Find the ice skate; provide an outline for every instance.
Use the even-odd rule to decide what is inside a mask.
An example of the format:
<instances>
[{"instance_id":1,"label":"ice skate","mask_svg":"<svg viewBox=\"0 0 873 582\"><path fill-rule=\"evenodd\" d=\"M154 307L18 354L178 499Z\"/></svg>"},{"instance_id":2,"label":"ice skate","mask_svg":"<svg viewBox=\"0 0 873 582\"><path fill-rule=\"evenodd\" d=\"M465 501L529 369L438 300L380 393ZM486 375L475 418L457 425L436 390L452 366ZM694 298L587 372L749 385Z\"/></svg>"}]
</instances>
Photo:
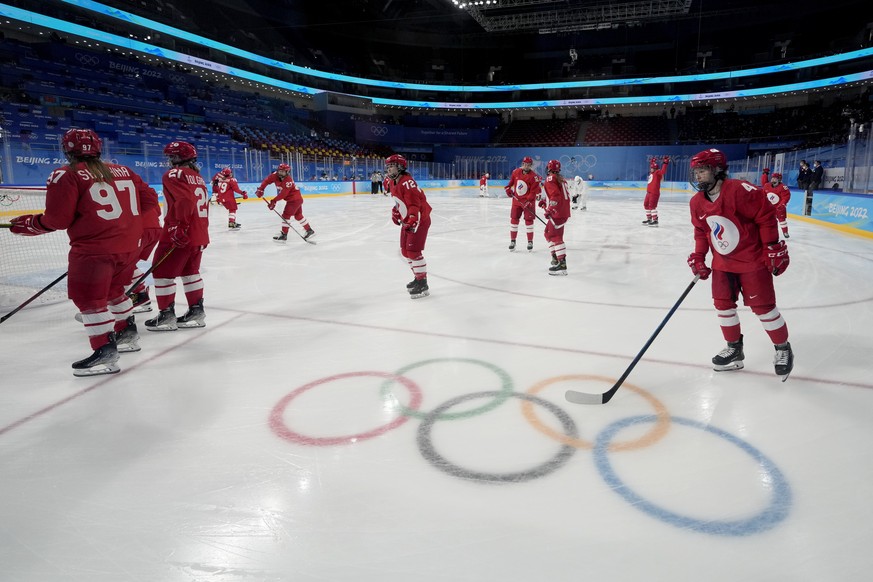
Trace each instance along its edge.
<instances>
[{"instance_id":1,"label":"ice skate","mask_svg":"<svg viewBox=\"0 0 873 582\"><path fill-rule=\"evenodd\" d=\"M510 251L514 251L516 246L516 241L512 239L508 247Z\"/></svg>"},{"instance_id":2,"label":"ice skate","mask_svg":"<svg viewBox=\"0 0 873 582\"><path fill-rule=\"evenodd\" d=\"M409 290L413 288L416 284L417 279L414 279L411 281L406 285L406 289Z\"/></svg>"},{"instance_id":3,"label":"ice skate","mask_svg":"<svg viewBox=\"0 0 873 582\"><path fill-rule=\"evenodd\" d=\"M581 210L583 211L587 211L587 206L582 206Z\"/></svg>"},{"instance_id":4,"label":"ice skate","mask_svg":"<svg viewBox=\"0 0 873 582\"><path fill-rule=\"evenodd\" d=\"M646 220L642 221L642 225L647 226L649 226L652 222L651 218Z\"/></svg>"},{"instance_id":5,"label":"ice skate","mask_svg":"<svg viewBox=\"0 0 873 582\"><path fill-rule=\"evenodd\" d=\"M784 344L778 344L774 346L776 352L774 358L774 364L775 372L785 383L793 369L793 352L789 342L785 342Z\"/></svg>"},{"instance_id":6,"label":"ice skate","mask_svg":"<svg viewBox=\"0 0 873 582\"><path fill-rule=\"evenodd\" d=\"M178 328L194 328L205 327L205 312L203 308L203 299L201 298L198 302L190 306L185 314L176 320Z\"/></svg>"},{"instance_id":7,"label":"ice skate","mask_svg":"<svg viewBox=\"0 0 873 582\"><path fill-rule=\"evenodd\" d=\"M549 274L555 276L567 276L566 258L562 258L554 265L549 268Z\"/></svg>"},{"instance_id":8,"label":"ice skate","mask_svg":"<svg viewBox=\"0 0 873 582\"><path fill-rule=\"evenodd\" d=\"M273 240L277 242L283 243L287 241L287 233L283 232L280 232L279 234L273 237Z\"/></svg>"},{"instance_id":9,"label":"ice skate","mask_svg":"<svg viewBox=\"0 0 873 582\"><path fill-rule=\"evenodd\" d=\"M152 311L150 299L148 290L137 293L132 299L133 303L133 313L140 313Z\"/></svg>"},{"instance_id":10,"label":"ice skate","mask_svg":"<svg viewBox=\"0 0 873 582\"><path fill-rule=\"evenodd\" d=\"M653 227L658 227L659 224L657 219L653 219L648 225L648 226Z\"/></svg>"},{"instance_id":11,"label":"ice skate","mask_svg":"<svg viewBox=\"0 0 873 582\"><path fill-rule=\"evenodd\" d=\"M742 369L744 366L743 339L742 334L740 338L737 342L728 342L728 346L711 359L714 366L714 371L726 371Z\"/></svg>"},{"instance_id":12,"label":"ice skate","mask_svg":"<svg viewBox=\"0 0 873 582\"><path fill-rule=\"evenodd\" d=\"M527 244L527 249L528 251L532 251L533 249L533 241L528 241Z\"/></svg>"},{"instance_id":13,"label":"ice skate","mask_svg":"<svg viewBox=\"0 0 873 582\"><path fill-rule=\"evenodd\" d=\"M234 221L229 221L228 225L228 229L232 231L235 231L241 228L241 224Z\"/></svg>"},{"instance_id":14,"label":"ice skate","mask_svg":"<svg viewBox=\"0 0 873 582\"><path fill-rule=\"evenodd\" d=\"M552 259L551 260L550 266L554 266L559 264L559 261L555 252L552 252L551 255Z\"/></svg>"},{"instance_id":15,"label":"ice skate","mask_svg":"<svg viewBox=\"0 0 873 582\"><path fill-rule=\"evenodd\" d=\"M127 318L127 326L122 330L117 332L116 341L117 351L120 353L140 352L141 348L138 343L140 336L139 337L134 315Z\"/></svg>"},{"instance_id":16,"label":"ice skate","mask_svg":"<svg viewBox=\"0 0 873 582\"><path fill-rule=\"evenodd\" d=\"M82 360L72 363L73 375L80 377L117 373L121 370L117 363L119 356L114 333L108 333L108 342L93 352L91 356Z\"/></svg>"},{"instance_id":17,"label":"ice skate","mask_svg":"<svg viewBox=\"0 0 873 582\"><path fill-rule=\"evenodd\" d=\"M308 229L303 237L304 240L309 240L314 237L316 233L313 229Z\"/></svg>"},{"instance_id":18,"label":"ice skate","mask_svg":"<svg viewBox=\"0 0 873 582\"><path fill-rule=\"evenodd\" d=\"M426 277L421 279L417 279L413 282L413 286L408 288L408 290L411 299L416 299L424 297L429 296L429 289Z\"/></svg>"},{"instance_id":19,"label":"ice skate","mask_svg":"<svg viewBox=\"0 0 873 582\"><path fill-rule=\"evenodd\" d=\"M160 311L157 317L145 321L145 326L148 331L174 331L178 329L177 320L174 309L174 304L171 303L168 307Z\"/></svg>"}]
</instances>

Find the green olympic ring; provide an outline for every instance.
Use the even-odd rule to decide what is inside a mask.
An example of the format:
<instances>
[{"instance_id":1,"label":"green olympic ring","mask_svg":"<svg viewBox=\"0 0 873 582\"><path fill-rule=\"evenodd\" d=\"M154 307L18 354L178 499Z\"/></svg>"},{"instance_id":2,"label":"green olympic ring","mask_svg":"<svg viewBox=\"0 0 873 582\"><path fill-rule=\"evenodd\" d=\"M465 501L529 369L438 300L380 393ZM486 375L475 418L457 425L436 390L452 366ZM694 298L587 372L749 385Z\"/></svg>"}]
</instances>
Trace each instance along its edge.
<instances>
[{"instance_id":1,"label":"green olympic ring","mask_svg":"<svg viewBox=\"0 0 873 582\"><path fill-rule=\"evenodd\" d=\"M432 363L445 362L465 362L479 365L492 371L500 378L502 386L500 390L494 392L495 396L493 400L470 410L458 412L442 412L435 419L442 420L455 420L467 418L479 415L494 409L508 399L513 393L514 387L513 382L509 374L501 368L488 362L467 358L437 358L418 362L406 366L395 372L395 376L403 376L409 371ZM421 419L426 419L430 413L413 409L406 406L400 405L399 412L404 415ZM391 394L391 386L396 380L388 379L383 384L380 390L383 399Z\"/></svg>"}]
</instances>

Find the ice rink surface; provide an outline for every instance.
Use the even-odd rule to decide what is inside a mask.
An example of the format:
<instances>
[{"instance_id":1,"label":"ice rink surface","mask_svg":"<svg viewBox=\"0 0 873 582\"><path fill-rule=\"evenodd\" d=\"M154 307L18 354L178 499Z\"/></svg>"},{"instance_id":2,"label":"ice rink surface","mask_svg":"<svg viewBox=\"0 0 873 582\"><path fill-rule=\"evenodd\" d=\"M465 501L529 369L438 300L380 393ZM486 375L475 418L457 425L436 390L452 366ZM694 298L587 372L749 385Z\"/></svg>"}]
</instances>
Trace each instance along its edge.
<instances>
[{"instance_id":1,"label":"ice rink surface","mask_svg":"<svg viewBox=\"0 0 873 582\"><path fill-rule=\"evenodd\" d=\"M86 379L72 377L70 363L91 353L71 302L22 310L0 327L3 380L0 395L0 579L12 582L271 582L696 581L867 581L873 562L873 364L873 242L789 216L791 266L776 282L779 306L789 326L796 359L794 372L784 384L773 374L773 347L754 314L741 306L746 358L742 372L713 373L709 360L724 346L706 280L698 283L613 399L606 406L570 404L563 391L604 392L622 374L693 278L685 261L693 246L686 200L661 201L659 228L643 227L642 192L594 191L586 212L576 212L566 228L568 277L551 277L542 223L536 222L535 250L508 252L508 199L480 199L472 189L429 192L433 222L426 250L431 296L413 302L404 289L412 274L398 253L398 229L390 220L390 198L368 195L306 200L303 208L318 236L313 246L292 235L284 246L273 242L279 219L256 199L240 205L241 232L226 231L226 210L212 206L211 244L204 256L206 328L165 333L146 332L139 317L142 352L122 355L120 374ZM186 309L180 290L176 312Z\"/></svg>"}]
</instances>

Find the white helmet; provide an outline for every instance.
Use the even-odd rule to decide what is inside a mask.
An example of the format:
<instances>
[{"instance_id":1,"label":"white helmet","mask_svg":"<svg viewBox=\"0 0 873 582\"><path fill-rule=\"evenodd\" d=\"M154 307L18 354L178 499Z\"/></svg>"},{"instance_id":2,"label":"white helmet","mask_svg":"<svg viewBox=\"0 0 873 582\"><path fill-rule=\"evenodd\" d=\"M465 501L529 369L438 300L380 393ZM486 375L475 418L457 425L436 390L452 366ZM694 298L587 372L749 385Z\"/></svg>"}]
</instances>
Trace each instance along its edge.
<instances>
[{"instance_id":1,"label":"white helmet","mask_svg":"<svg viewBox=\"0 0 873 582\"><path fill-rule=\"evenodd\" d=\"M582 182L582 179L579 175L575 176L574 180L577 184Z\"/></svg>"}]
</instances>

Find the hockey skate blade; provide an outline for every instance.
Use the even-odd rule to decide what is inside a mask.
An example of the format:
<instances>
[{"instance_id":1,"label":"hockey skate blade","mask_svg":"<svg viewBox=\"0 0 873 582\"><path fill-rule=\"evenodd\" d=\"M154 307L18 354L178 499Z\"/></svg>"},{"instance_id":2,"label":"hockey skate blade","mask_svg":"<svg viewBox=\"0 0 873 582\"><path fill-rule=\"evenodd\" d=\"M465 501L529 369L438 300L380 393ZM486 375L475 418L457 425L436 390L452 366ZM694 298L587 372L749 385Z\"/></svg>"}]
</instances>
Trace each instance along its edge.
<instances>
[{"instance_id":1,"label":"hockey skate blade","mask_svg":"<svg viewBox=\"0 0 873 582\"><path fill-rule=\"evenodd\" d=\"M138 343L138 339L123 343L117 344L118 353L131 353L141 351L141 347Z\"/></svg>"},{"instance_id":2,"label":"hockey skate blade","mask_svg":"<svg viewBox=\"0 0 873 582\"><path fill-rule=\"evenodd\" d=\"M112 363L100 364L90 368L78 369L73 369L73 375L77 377L87 377L100 375L120 373L120 367L114 362Z\"/></svg>"},{"instance_id":3,"label":"hockey skate blade","mask_svg":"<svg viewBox=\"0 0 873 582\"><path fill-rule=\"evenodd\" d=\"M423 298L429 296L429 291L423 291L423 292L415 294L411 294L410 297L412 300Z\"/></svg>"},{"instance_id":4,"label":"hockey skate blade","mask_svg":"<svg viewBox=\"0 0 873 582\"><path fill-rule=\"evenodd\" d=\"M579 404L604 404L603 394L592 394L580 392L572 390L567 390L565 393L566 400L572 403Z\"/></svg>"},{"instance_id":5,"label":"hockey skate blade","mask_svg":"<svg viewBox=\"0 0 873 582\"><path fill-rule=\"evenodd\" d=\"M783 383L787 381L790 375L790 373L780 376L781 380Z\"/></svg>"},{"instance_id":6,"label":"hockey skate blade","mask_svg":"<svg viewBox=\"0 0 873 582\"><path fill-rule=\"evenodd\" d=\"M713 370L717 372L721 372L730 371L740 370L744 368L744 363L741 361L737 361L726 365L720 366L714 364Z\"/></svg>"}]
</instances>

